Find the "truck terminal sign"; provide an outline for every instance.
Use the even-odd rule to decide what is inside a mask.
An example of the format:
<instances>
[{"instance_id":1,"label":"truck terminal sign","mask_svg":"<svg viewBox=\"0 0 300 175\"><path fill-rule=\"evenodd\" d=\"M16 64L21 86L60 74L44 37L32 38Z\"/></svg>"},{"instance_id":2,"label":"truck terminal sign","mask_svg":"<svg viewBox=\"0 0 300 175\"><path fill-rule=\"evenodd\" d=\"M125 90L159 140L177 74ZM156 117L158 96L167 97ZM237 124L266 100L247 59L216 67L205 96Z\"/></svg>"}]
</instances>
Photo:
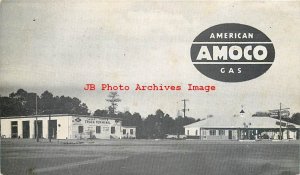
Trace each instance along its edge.
<instances>
[{"instance_id":1,"label":"truck terminal sign","mask_svg":"<svg viewBox=\"0 0 300 175\"><path fill-rule=\"evenodd\" d=\"M97 118L86 118L86 117L82 119L78 117L72 121L74 122L72 123L83 124L111 124L110 120Z\"/></svg>"},{"instance_id":2,"label":"truck terminal sign","mask_svg":"<svg viewBox=\"0 0 300 175\"><path fill-rule=\"evenodd\" d=\"M257 29L247 25L232 23L226 23L210 27L201 33L194 39L190 52L192 61L197 70L206 76L215 80L225 82L240 82L250 80L258 77L266 72L271 66L275 57L275 52L274 47L270 39L263 33Z\"/></svg>"}]
</instances>

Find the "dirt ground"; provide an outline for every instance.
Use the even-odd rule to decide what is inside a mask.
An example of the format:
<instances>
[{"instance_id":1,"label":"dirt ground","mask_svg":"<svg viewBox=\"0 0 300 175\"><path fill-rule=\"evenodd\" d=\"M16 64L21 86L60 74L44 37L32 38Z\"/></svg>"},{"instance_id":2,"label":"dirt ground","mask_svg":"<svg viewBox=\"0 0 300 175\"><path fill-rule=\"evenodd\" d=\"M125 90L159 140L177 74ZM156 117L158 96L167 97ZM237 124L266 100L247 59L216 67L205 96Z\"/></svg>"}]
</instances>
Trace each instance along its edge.
<instances>
[{"instance_id":1,"label":"dirt ground","mask_svg":"<svg viewBox=\"0 0 300 175\"><path fill-rule=\"evenodd\" d=\"M265 141L254 142L222 141L179 140L120 140L70 141L65 141L54 140L50 143L46 140L42 140L38 143L30 139L25 140L19 139L1 139L1 172L5 175L21 175L34 174L57 175L161 175L228 175L294 175L299 174L300 145L300 141L283 141L279 142Z\"/></svg>"}]
</instances>

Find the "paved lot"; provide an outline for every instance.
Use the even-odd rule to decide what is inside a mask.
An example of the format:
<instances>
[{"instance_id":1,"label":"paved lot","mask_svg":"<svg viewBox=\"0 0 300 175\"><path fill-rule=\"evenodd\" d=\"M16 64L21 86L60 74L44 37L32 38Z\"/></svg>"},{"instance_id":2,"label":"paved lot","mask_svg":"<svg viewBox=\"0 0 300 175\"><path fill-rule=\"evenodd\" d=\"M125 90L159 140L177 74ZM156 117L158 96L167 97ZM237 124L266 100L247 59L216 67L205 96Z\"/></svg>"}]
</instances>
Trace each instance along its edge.
<instances>
[{"instance_id":1,"label":"paved lot","mask_svg":"<svg viewBox=\"0 0 300 175\"><path fill-rule=\"evenodd\" d=\"M145 174L146 175L219 175L285 175L294 175L299 173L299 142L273 142L269 141L253 142L221 141L178 140L99 140L91 142L85 141L79 144L78 141L59 141L55 140L51 143L44 141L37 143L32 140L19 140L1 139L1 168L4 175L40 174L51 175L137 175Z\"/></svg>"}]
</instances>

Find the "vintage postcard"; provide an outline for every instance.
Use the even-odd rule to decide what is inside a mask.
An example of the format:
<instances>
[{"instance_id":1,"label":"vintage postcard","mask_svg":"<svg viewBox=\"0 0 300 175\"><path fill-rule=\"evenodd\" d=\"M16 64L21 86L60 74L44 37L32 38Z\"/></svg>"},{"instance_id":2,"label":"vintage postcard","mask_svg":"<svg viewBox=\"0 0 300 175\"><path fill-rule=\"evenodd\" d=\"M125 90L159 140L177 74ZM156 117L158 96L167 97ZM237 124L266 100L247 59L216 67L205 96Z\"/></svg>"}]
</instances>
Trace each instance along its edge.
<instances>
[{"instance_id":1,"label":"vintage postcard","mask_svg":"<svg viewBox=\"0 0 300 175\"><path fill-rule=\"evenodd\" d=\"M2 0L0 6L0 108L1 134L0 174L5 175L131 175L271 175L296 175L300 173L300 68L299 49L300 5L299 1L134 1L120 0L116 1L78 0Z\"/></svg>"}]
</instances>

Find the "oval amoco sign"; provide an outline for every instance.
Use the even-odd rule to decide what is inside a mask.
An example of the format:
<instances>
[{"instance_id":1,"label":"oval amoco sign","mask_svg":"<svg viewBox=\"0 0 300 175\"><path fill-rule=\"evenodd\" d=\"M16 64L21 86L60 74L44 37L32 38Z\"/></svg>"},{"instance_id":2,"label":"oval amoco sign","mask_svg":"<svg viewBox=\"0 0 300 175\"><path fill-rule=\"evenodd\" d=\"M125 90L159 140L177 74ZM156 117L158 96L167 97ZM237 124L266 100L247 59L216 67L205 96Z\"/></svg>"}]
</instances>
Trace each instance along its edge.
<instances>
[{"instance_id":1,"label":"oval amoco sign","mask_svg":"<svg viewBox=\"0 0 300 175\"><path fill-rule=\"evenodd\" d=\"M201 33L195 38L191 47L191 59L197 70L206 76L215 80L225 82L240 82L250 80L258 77L266 72L271 66L275 57L275 52L274 47L271 41L264 33L253 27L247 25L232 23L226 23L213 26L207 29Z\"/></svg>"}]
</instances>

